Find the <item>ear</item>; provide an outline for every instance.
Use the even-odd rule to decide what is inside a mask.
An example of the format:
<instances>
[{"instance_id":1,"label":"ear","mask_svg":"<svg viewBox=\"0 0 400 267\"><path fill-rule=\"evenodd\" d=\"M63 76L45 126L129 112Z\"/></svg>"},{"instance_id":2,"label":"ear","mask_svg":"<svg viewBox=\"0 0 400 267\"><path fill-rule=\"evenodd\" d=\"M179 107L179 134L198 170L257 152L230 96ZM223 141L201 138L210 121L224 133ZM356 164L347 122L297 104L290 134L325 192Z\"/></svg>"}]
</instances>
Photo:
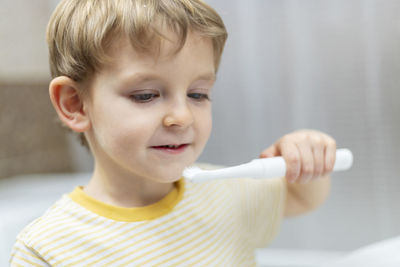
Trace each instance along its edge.
<instances>
[{"instance_id":1,"label":"ear","mask_svg":"<svg viewBox=\"0 0 400 267\"><path fill-rule=\"evenodd\" d=\"M78 84L71 79L65 76L61 76L53 79L49 86L49 92L52 103L59 117L63 123L76 132L84 132L88 130L91 126L89 118L85 112L83 100L78 93Z\"/></svg>"}]
</instances>

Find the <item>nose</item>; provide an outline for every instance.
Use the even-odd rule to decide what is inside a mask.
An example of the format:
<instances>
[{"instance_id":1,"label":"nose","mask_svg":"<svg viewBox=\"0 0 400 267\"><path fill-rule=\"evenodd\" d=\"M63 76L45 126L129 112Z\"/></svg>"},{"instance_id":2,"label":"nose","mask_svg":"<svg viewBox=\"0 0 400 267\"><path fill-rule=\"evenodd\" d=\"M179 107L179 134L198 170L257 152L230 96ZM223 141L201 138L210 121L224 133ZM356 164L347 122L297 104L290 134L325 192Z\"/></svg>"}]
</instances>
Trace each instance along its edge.
<instances>
[{"instance_id":1,"label":"nose","mask_svg":"<svg viewBox=\"0 0 400 267\"><path fill-rule=\"evenodd\" d=\"M175 101L168 106L167 111L163 119L163 125L167 127L171 127L174 126L184 128L186 128L191 125L194 121L193 115L192 111L185 100L178 100L180 101Z\"/></svg>"}]
</instances>

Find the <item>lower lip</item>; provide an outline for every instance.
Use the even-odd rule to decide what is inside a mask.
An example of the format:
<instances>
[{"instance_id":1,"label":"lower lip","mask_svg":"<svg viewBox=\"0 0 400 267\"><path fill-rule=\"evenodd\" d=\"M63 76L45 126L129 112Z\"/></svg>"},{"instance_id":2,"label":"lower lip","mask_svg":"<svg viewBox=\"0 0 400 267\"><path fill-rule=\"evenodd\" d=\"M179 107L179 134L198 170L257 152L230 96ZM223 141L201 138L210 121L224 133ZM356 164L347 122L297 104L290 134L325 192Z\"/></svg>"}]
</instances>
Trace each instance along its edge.
<instances>
[{"instance_id":1,"label":"lower lip","mask_svg":"<svg viewBox=\"0 0 400 267\"><path fill-rule=\"evenodd\" d=\"M156 150L162 152L174 155L180 154L184 152L188 146L188 144L183 144L185 145L180 145L180 146L176 148L161 147L151 147L151 148Z\"/></svg>"}]
</instances>

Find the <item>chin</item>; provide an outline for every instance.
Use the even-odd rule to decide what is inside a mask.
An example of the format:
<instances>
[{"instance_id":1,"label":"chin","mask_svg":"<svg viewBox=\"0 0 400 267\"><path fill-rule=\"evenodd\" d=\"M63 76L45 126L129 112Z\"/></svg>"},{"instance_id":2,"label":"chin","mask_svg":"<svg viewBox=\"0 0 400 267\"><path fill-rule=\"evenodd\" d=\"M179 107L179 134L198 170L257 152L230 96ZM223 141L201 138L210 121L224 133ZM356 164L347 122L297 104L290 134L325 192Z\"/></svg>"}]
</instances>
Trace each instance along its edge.
<instances>
[{"instance_id":1,"label":"chin","mask_svg":"<svg viewBox=\"0 0 400 267\"><path fill-rule=\"evenodd\" d=\"M163 172L162 174L154 176L155 177L157 177L156 180L161 183L172 183L177 181L181 179L182 177L183 168L179 170L167 172Z\"/></svg>"}]
</instances>

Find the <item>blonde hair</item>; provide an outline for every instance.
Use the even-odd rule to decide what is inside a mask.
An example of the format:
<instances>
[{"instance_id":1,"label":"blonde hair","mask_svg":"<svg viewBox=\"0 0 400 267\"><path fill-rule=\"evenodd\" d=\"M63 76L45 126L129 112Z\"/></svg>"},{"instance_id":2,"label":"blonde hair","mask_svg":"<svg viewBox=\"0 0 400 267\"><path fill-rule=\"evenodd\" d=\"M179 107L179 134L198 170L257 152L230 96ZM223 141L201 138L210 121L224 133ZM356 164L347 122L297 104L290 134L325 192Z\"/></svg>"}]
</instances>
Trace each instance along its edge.
<instances>
[{"instance_id":1,"label":"blonde hair","mask_svg":"<svg viewBox=\"0 0 400 267\"><path fill-rule=\"evenodd\" d=\"M128 37L134 49L146 53L154 52L155 48L159 47L162 40L167 38L160 31L160 25L166 26L178 36L179 45L176 52L180 50L185 43L189 31L193 31L212 40L214 51L214 64L217 71L227 36L226 28L221 18L215 10L201 0L62 0L53 13L47 26L47 39L49 50L49 61L52 78L59 76L66 76L77 82L88 82L93 74L101 69L108 61L107 51L113 40L124 36ZM87 141L82 132L79 137L81 144L89 148ZM88 93L87 89L81 89L86 91L77 93L83 95Z\"/></svg>"},{"instance_id":2,"label":"blonde hair","mask_svg":"<svg viewBox=\"0 0 400 267\"><path fill-rule=\"evenodd\" d=\"M179 44L178 51L184 44L189 31L193 31L212 40L214 49L214 59L217 70L227 36L226 30L222 20L215 10L201 0L62 0L51 17L47 29L47 40L49 48L49 60L52 77L67 76L78 82L86 81L107 62L107 49L116 37L127 36L135 49L142 52L148 52L158 46L161 40L166 37L158 30L160 24L165 25L178 36Z\"/></svg>"}]
</instances>

